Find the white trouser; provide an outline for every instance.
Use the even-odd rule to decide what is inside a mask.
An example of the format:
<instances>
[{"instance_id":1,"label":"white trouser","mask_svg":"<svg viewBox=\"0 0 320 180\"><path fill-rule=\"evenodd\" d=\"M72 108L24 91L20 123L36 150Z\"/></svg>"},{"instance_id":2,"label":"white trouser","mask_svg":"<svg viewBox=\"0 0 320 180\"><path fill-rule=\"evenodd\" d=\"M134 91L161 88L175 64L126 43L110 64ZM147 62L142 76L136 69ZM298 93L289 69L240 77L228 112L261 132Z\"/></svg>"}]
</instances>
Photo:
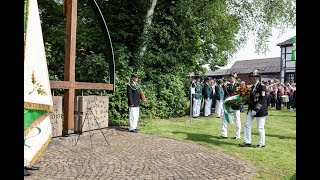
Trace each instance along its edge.
<instances>
[{"instance_id":1,"label":"white trouser","mask_svg":"<svg viewBox=\"0 0 320 180\"><path fill-rule=\"evenodd\" d=\"M259 145L265 145L265 131L264 127L266 118L266 116L260 117L252 117L251 114L251 110L248 111L247 117L245 121L244 128L244 142L250 144L251 144L251 127L253 119L256 118L257 120L258 129L260 138L259 143Z\"/></svg>"},{"instance_id":2,"label":"white trouser","mask_svg":"<svg viewBox=\"0 0 320 180\"><path fill-rule=\"evenodd\" d=\"M223 100L216 100L216 103L215 112L217 116L217 117L221 117L221 116L223 113Z\"/></svg>"},{"instance_id":3,"label":"white trouser","mask_svg":"<svg viewBox=\"0 0 320 180\"><path fill-rule=\"evenodd\" d=\"M236 134L235 136L237 139L241 137L241 127L240 114L240 110L234 110L234 116L236 127ZM222 116L222 129L221 134L223 137L227 137L227 127L228 123L225 118L226 117Z\"/></svg>"},{"instance_id":4,"label":"white trouser","mask_svg":"<svg viewBox=\"0 0 320 180\"><path fill-rule=\"evenodd\" d=\"M193 99L193 117L198 117L200 114L201 103L201 99Z\"/></svg>"},{"instance_id":5,"label":"white trouser","mask_svg":"<svg viewBox=\"0 0 320 180\"><path fill-rule=\"evenodd\" d=\"M209 116L211 113L212 99L207 100L206 98L205 101L205 111L204 109L205 113L204 111L204 116Z\"/></svg>"},{"instance_id":6,"label":"white trouser","mask_svg":"<svg viewBox=\"0 0 320 180\"><path fill-rule=\"evenodd\" d=\"M129 119L130 125L129 130L132 130L137 129L138 120L139 116L139 107L129 107Z\"/></svg>"}]
</instances>

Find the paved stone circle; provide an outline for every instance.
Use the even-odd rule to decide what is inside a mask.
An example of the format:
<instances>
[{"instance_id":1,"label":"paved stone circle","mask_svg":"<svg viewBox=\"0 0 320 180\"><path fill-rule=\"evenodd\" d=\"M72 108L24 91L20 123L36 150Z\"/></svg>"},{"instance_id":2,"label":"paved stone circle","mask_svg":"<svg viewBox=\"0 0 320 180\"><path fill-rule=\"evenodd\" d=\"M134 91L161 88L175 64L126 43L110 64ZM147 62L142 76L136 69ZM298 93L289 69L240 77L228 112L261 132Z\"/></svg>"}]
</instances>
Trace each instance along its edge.
<instances>
[{"instance_id":1,"label":"paved stone circle","mask_svg":"<svg viewBox=\"0 0 320 180\"><path fill-rule=\"evenodd\" d=\"M85 132L80 136L75 134L65 137L57 137L52 139L47 147L36 162L34 166L39 166L40 170L31 171L32 175L23 178L28 180L41 179L49 180L54 179L100 179L104 180L111 179L162 179L166 180L181 179L251 179L257 175L257 169L250 163L226 154L214 149L199 145L190 141L178 140L139 133L134 133L107 128L102 130L107 140L105 140L100 130Z\"/></svg>"}]
</instances>

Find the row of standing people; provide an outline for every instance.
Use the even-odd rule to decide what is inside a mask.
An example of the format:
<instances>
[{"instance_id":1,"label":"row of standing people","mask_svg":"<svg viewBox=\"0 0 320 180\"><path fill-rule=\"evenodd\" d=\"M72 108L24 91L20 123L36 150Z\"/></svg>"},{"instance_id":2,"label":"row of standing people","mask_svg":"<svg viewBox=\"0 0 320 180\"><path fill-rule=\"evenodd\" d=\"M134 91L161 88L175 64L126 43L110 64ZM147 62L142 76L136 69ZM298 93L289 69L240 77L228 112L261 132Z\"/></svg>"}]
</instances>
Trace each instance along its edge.
<instances>
[{"instance_id":1,"label":"row of standing people","mask_svg":"<svg viewBox=\"0 0 320 180\"><path fill-rule=\"evenodd\" d=\"M289 108L290 110L290 112L294 112L295 106L296 108L296 103L295 99L296 95L296 84L292 81L283 83L279 83L274 80L268 80L270 81L265 81L264 84L266 85L268 101L268 107L270 104L272 109L276 108L276 110L281 110L282 108L282 106L286 106L288 110ZM285 102L283 99L281 98L285 98Z\"/></svg>"},{"instance_id":2,"label":"row of standing people","mask_svg":"<svg viewBox=\"0 0 320 180\"><path fill-rule=\"evenodd\" d=\"M217 117L222 119L222 123L221 136L216 137L219 139L227 139L228 137L227 131L228 123L224 115L224 110L223 103L226 98L231 96L235 92L237 87L240 86L240 83L236 82L237 74L232 72L228 77L228 81L224 83L222 79L218 79L215 84L211 78L205 78L205 83L203 87L198 76L195 82L193 82L192 87L194 87L195 91L192 96L193 100L193 117L197 117L200 115L201 101L203 96L205 105L204 112L204 116L209 116L211 113L211 107L212 99L215 99L215 113ZM238 145L241 147L247 147L251 146L251 125L254 118L258 119L257 120L259 135L260 137L258 145L255 147L261 148L265 147L265 133L264 126L266 118L268 114L268 102L266 94L266 87L260 80L261 76L257 69L250 74L251 87L251 91L249 97L247 116L244 125L244 143ZM243 109L242 104L232 105L233 112L233 116L236 126L236 131L235 136L230 139L241 139L241 126L240 113Z\"/></svg>"},{"instance_id":3,"label":"row of standing people","mask_svg":"<svg viewBox=\"0 0 320 180\"><path fill-rule=\"evenodd\" d=\"M193 107L192 112L192 116L195 118L199 117L201 112L202 108L204 112L204 116L207 117L212 114L212 109L214 109L214 113L215 111L217 117L220 118L222 114L222 109L221 109L223 102L224 98L229 94L226 88L229 83L230 82L222 79L213 79L210 77L206 77L202 83L201 80L199 76L196 77L196 78L191 81L192 85L192 88L194 88L194 92L192 94L193 105L191 106ZM240 111L243 112L243 106L240 106ZM240 82L243 83L245 82Z\"/></svg>"}]
</instances>

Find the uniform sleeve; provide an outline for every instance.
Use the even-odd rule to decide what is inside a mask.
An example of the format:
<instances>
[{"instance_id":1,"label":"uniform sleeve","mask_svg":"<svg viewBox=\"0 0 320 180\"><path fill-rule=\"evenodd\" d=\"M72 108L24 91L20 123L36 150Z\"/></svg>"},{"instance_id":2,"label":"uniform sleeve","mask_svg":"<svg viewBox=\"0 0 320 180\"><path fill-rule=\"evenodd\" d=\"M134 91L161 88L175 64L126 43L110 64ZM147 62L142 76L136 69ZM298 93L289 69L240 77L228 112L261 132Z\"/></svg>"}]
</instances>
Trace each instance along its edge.
<instances>
[{"instance_id":1,"label":"uniform sleeve","mask_svg":"<svg viewBox=\"0 0 320 180\"><path fill-rule=\"evenodd\" d=\"M225 98L229 95L228 88L229 90L228 86L230 85L225 85L227 86L221 86L224 88L222 88L224 96L223 97Z\"/></svg>"},{"instance_id":2,"label":"uniform sleeve","mask_svg":"<svg viewBox=\"0 0 320 180\"><path fill-rule=\"evenodd\" d=\"M264 86L260 86L261 91L259 93L260 97L259 95L258 101L255 106L254 109L257 113L262 107L263 102L266 97L266 87Z\"/></svg>"},{"instance_id":3,"label":"uniform sleeve","mask_svg":"<svg viewBox=\"0 0 320 180\"><path fill-rule=\"evenodd\" d=\"M206 84L205 86L205 90L206 96L207 98L211 97L211 93L209 85Z\"/></svg>"},{"instance_id":4,"label":"uniform sleeve","mask_svg":"<svg viewBox=\"0 0 320 180\"><path fill-rule=\"evenodd\" d=\"M132 91L130 86L128 84L127 86L127 97L128 95L129 104L130 106L134 105L132 97Z\"/></svg>"},{"instance_id":5,"label":"uniform sleeve","mask_svg":"<svg viewBox=\"0 0 320 180\"><path fill-rule=\"evenodd\" d=\"M220 93L219 92L218 86L216 84L215 89L215 95L216 97L219 96Z\"/></svg>"}]
</instances>

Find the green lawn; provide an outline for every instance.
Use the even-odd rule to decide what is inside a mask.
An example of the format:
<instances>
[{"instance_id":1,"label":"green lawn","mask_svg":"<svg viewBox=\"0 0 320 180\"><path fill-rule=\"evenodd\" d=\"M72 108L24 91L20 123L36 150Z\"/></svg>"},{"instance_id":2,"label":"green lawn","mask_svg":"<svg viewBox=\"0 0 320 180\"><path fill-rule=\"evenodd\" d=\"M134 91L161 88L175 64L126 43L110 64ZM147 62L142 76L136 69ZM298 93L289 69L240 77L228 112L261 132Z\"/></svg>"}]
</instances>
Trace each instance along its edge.
<instances>
[{"instance_id":1,"label":"green lawn","mask_svg":"<svg viewBox=\"0 0 320 180\"><path fill-rule=\"evenodd\" d=\"M254 164L259 170L259 176L255 179L296 179L296 113L289 112L284 106L281 111L269 109L269 114L267 117L265 125L266 139L266 147L260 149L251 147L247 148L238 147L238 143L243 143L243 126L246 115L246 112L241 113L242 135L241 139L235 140L230 139L230 138L222 140L215 138L221 135L221 118L215 118L215 116L192 119L190 124L190 117L167 119L161 119L151 120L142 127L141 128L141 132L160 136L193 141L202 145L217 149L240 158L248 160ZM259 137L256 120L254 120L252 126L252 144L257 145ZM232 138L235 134L235 124L233 123L228 125L228 136Z\"/></svg>"}]
</instances>

